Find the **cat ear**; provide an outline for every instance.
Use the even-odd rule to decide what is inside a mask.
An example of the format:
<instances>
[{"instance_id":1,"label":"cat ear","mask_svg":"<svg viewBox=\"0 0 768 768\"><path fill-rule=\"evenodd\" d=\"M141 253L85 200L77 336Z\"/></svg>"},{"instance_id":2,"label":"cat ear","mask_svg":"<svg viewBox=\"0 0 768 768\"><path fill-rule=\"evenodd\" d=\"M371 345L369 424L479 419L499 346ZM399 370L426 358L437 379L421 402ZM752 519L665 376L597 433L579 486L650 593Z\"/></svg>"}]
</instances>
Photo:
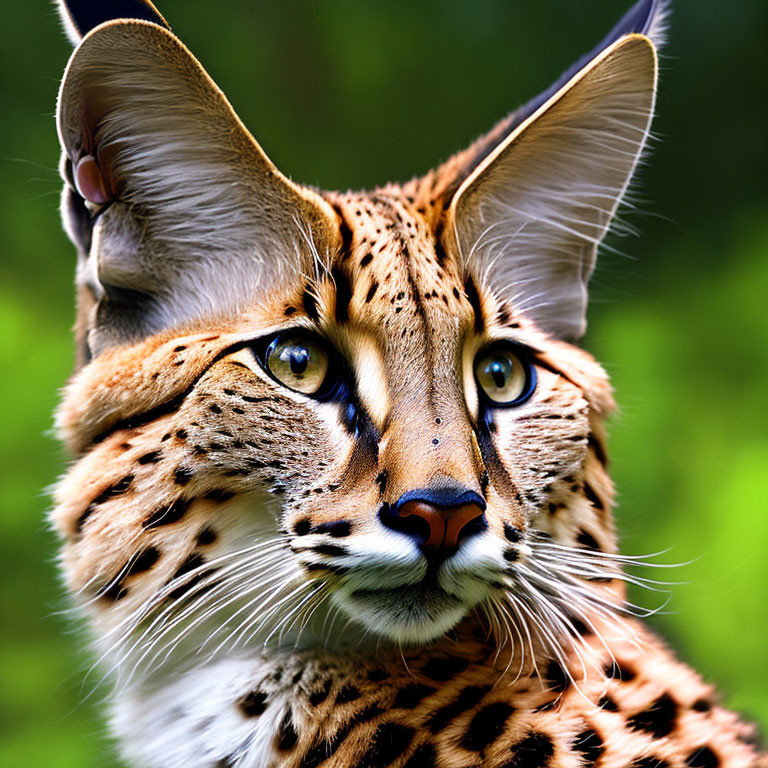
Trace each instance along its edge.
<instances>
[{"instance_id":1,"label":"cat ear","mask_svg":"<svg viewBox=\"0 0 768 768\"><path fill-rule=\"evenodd\" d=\"M90 30L105 22L117 19L129 19L149 21L170 29L168 24L150 0L58 0L57 4L68 37L76 46Z\"/></svg>"},{"instance_id":2,"label":"cat ear","mask_svg":"<svg viewBox=\"0 0 768 768\"><path fill-rule=\"evenodd\" d=\"M645 147L654 110L657 79L656 47L648 34L661 38L665 5L647 0L637 4L607 38L607 45L574 72L570 70L555 87L514 114L459 159L466 165L460 184L451 199L445 231L450 245L456 248L470 270L483 279L499 297L532 319L541 329L561 339L576 340L586 329L587 284L595 265L597 247L605 235Z\"/></svg>"},{"instance_id":3,"label":"cat ear","mask_svg":"<svg viewBox=\"0 0 768 768\"><path fill-rule=\"evenodd\" d=\"M57 117L60 138L66 157L67 178L98 217L86 244L88 253L77 273L93 294L96 307L91 309L89 339L92 353L203 317L215 318L243 307L279 273L306 268L299 255L310 259L308 242L323 253L337 248L338 225L331 207L316 193L291 182L277 170L237 117L228 102L188 50L169 30L152 22L119 20L100 25L85 36L70 60L60 92Z\"/></svg>"}]
</instances>

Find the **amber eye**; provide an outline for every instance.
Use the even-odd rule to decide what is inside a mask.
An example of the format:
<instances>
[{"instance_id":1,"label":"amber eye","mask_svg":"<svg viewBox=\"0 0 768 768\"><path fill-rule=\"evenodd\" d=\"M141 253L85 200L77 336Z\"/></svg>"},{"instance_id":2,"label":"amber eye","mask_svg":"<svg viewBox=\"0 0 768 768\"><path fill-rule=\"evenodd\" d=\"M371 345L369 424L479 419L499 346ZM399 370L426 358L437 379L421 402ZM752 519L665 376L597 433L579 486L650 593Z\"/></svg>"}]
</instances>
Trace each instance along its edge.
<instances>
[{"instance_id":1,"label":"amber eye","mask_svg":"<svg viewBox=\"0 0 768 768\"><path fill-rule=\"evenodd\" d=\"M308 336L294 335L276 337L266 349L264 362L268 370L275 379L288 388L306 395L316 395L323 387L327 378L329 366L329 355L319 341Z\"/></svg>"},{"instance_id":2,"label":"amber eye","mask_svg":"<svg viewBox=\"0 0 768 768\"><path fill-rule=\"evenodd\" d=\"M494 406L509 406L520 405L532 395L536 385L535 370L524 351L507 345L496 345L482 352L475 360L475 376L479 386L486 398Z\"/></svg>"}]
</instances>

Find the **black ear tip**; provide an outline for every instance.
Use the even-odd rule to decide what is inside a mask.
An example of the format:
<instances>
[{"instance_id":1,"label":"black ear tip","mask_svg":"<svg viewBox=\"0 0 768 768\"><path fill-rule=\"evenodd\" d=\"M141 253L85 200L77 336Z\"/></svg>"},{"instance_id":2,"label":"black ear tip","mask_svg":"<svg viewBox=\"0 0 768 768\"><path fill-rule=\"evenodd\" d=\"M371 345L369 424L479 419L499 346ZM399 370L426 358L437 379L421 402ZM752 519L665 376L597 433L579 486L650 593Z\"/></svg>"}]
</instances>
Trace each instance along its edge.
<instances>
[{"instance_id":1,"label":"black ear tip","mask_svg":"<svg viewBox=\"0 0 768 768\"><path fill-rule=\"evenodd\" d=\"M624 16L608 36L617 39L623 35L636 33L643 34L648 34L659 17L666 10L667 0L639 0Z\"/></svg>"},{"instance_id":2,"label":"black ear tip","mask_svg":"<svg viewBox=\"0 0 768 768\"><path fill-rule=\"evenodd\" d=\"M85 35L92 29L105 22L116 19L135 19L153 22L169 29L167 23L151 3L143 0L63 0L64 5L75 28L81 37Z\"/></svg>"}]
</instances>

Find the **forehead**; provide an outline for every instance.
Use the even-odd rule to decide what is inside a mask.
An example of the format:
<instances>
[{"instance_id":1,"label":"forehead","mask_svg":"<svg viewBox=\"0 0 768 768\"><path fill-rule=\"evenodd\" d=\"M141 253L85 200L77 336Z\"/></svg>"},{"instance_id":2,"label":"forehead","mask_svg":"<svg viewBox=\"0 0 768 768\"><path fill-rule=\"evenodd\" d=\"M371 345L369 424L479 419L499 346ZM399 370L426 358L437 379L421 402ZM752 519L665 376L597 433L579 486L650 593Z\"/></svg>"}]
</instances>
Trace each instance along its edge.
<instances>
[{"instance_id":1,"label":"forehead","mask_svg":"<svg viewBox=\"0 0 768 768\"><path fill-rule=\"evenodd\" d=\"M403 195L381 193L363 196L350 194L334 196L332 204L339 217L343 245L331 271L336 286L335 313L337 320L370 330L377 334L420 328L427 333L430 329L444 333L473 320L474 308L468 299L460 265L443 250L433 224L432 208L418 206Z\"/></svg>"}]
</instances>

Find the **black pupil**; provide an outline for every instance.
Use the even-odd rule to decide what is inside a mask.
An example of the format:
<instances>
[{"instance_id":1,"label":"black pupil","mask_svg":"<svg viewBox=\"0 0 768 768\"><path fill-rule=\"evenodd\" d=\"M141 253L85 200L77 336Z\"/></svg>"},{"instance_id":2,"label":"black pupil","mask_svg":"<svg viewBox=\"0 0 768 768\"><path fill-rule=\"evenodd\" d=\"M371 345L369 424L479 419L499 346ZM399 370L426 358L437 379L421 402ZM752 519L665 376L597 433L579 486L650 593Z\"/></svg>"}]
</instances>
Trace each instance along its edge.
<instances>
[{"instance_id":1,"label":"black pupil","mask_svg":"<svg viewBox=\"0 0 768 768\"><path fill-rule=\"evenodd\" d=\"M499 389L504 389L512 372L512 366L511 361L507 358L496 358L491 360L488 371L494 382L495 386Z\"/></svg>"},{"instance_id":2,"label":"black pupil","mask_svg":"<svg viewBox=\"0 0 768 768\"><path fill-rule=\"evenodd\" d=\"M287 358L290 368L292 374L296 376L300 376L304 374L308 367L310 359L310 354L308 348L301 346L291 346L283 353L283 359Z\"/></svg>"}]
</instances>

